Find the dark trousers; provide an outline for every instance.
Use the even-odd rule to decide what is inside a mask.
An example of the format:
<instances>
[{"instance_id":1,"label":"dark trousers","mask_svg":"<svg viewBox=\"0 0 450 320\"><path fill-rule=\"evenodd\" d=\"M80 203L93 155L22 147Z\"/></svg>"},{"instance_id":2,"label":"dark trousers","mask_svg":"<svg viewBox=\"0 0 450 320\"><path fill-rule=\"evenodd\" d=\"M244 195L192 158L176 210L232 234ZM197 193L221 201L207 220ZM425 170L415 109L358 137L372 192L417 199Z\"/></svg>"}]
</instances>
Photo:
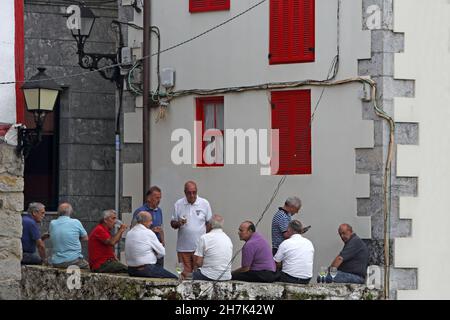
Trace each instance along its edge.
<instances>
[{"instance_id":1,"label":"dark trousers","mask_svg":"<svg viewBox=\"0 0 450 320\"><path fill-rule=\"evenodd\" d=\"M293 277L286 273L282 272L280 273L280 277L278 281L282 282L300 284L309 284L311 278L304 279Z\"/></svg>"},{"instance_id":2,"label":"dark trousers","mask_svg":"<svg viewBox=\"0 0 450 320\"><path fill-rule=\"evenodd\" d=\"M272 248L272 255L275 256L278 250L278 248Z\"/></svg>"},{"instance_id":3,"label":"dark trousers","mask_svg":"<svg viewBox=\"0 0 450 320\"><path fill-rule=\"evenodd\" d=\"M209 278L202 274L200 270L198 268L197 270L193 272L192 277L193 275L193 280L197 280L212 281L216 281L214 280Z\"/></svg>"},{"instance_id":4,"label":"dark trousers","mask_svg":"<svg viewBox=\"0 0 450 320\"><path fill-rule=\"evenodd\" d=\"M250 271L232 274L232 280L244 281L249 282L262 282L269 283L277 281L279 277L279 274L275 272L263 270L261 271Z\"/></svg>"},{"instance_id":5,"label":"dark trousers","mask_svg":"<svg viewBox=\"0 0 450 320\"><path fill-rule=\"evenodd\" d=\"M128 269L128 267L122 263L116 260L109 260L104 263L97 269L92 271L99 273L127 273Z\"/></svg>"},{"instance_id":6,"label":"dark trousers","mask_svg":"<svg viewBox=\"0 0 450 320\"><path fill-rule=\"evenodd\" d=\"M155 264L148 264L141 267L128 267L128 274L131 276L138 277L159 278L169 278L178 279L178 277L165 269L159 265Z\"/></svg>"},{"instance_id":7,"label":"dark trousers","mask_svg":"<svg viewBox=\"0 0 450 320\"><path fill-rule=\"evenodd\" d=\"M22 259L21 264L30 265L40 265L42 264L42 260L39 255L35 252L33 253L23 252L23 256Z\"/></svg>"},{"instance_id":8,"label":"dark trousers","mask_svg":"<svg viewBox=\"0 0 450 320\"><path fill-rule=\"evenodd\" d=\"M157 260L156 264L162 267L164 267L164 257L158 259Z\"/></svg>"}]
</instances>

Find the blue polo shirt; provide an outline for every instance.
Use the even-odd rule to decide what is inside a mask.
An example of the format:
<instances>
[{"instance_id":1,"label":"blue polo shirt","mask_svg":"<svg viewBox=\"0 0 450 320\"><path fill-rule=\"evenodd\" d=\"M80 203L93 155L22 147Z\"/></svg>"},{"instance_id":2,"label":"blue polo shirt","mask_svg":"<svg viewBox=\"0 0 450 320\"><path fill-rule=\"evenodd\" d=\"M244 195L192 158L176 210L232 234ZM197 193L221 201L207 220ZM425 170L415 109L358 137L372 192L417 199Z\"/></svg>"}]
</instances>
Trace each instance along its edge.
<instances>
[{"instance_id":1,"label":"blue polo shirt","mask_svg":"<svg viewBox=\"0 0 450 320\"><path fill-rule=\"evenodd\" d=\"M289 224L292 219L292 216L286 211L282 208L280 207L279 209L274 216L272 222L272 248L274 248L278 249L279 245L285 240L282 233L286 232Z\"/></svg>"},{"instance_id":2,"label":"blue polo shirt","mask_svg":"<svg viewBox=\"0 0 450 320\"><path fill-rule=\"evenodd\" d=\"M136 217L138 213L142 211L146 211L150 213L151 214L153 219L152 222L152 226L150 227L157 227L162 226L163 222L162 210L159 207L155 209L151 209L146 202L144 205L134 211L133 216L133 220L136 220ZM161 238L160 233L155 233L159 241L160 240L161 242Z\"/></svg>"},{"instance_id":3,"label":"blue polo shirt","mask_svg":"<svg viewBox=\"0 0 450 320\"><path fill-rule=\"evenodd\" d=\"M87 236L87 233L79 220L71 218L67 216L61 216L57 219L51 221L49 229L51 244L52 242L53 254L51 260L52 264L59 264L65 262L69 262L83 257L81 253L81 247L80 238Z\"/></svg>"},{"instance_id":4,"label":"blue polo shirt","mask_svg":"<svg viewBox=\"0 0 450 320\"><path fill-rule=\"evenodd\" d=\"M36 241L40 239L41 237L40 231L37 222L33 219L31 215L27 214L22 217L22 224L23 228L21 241L22 243L23 252L30 253L36 253Z\"/></svg>"}]
</instances>

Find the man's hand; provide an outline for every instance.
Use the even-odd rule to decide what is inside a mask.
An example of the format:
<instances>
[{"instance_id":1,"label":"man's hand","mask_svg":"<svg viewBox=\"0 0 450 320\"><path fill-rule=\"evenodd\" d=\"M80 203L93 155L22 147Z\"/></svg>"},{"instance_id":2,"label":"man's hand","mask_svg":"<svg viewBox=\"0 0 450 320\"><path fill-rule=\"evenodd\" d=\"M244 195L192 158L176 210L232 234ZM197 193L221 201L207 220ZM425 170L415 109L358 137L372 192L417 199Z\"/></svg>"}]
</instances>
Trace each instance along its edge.
<instances>
[{"instance_id":1,"label":"man's hand","mask_svg":"<svg viewBox=\"0 0 450 320\"><path fill-rule=\"evenodd\" d=\"M160 226L154 226L156 227L152 227L151 230L156 233L160 233L162 229Z\"/></svg>"},{"instance_id":2,"label":"man's hand","mask_svg":"<svg viewBox=\"0 0 450 320\"><path fill-rule=\"evenodd\" d=\"M45 233L41 236L41 240L44 241L50 238L50 234L49 233Z\"/></svg>"},{"instance_id":3,"label":"man's hand","mask_svg":"<svg viewBox=\"0 0 450 320\"><path fill-rule=\"evenodd\" d=\"M129 227L125 224L123 224L119 227L118 232L121 233L122 233Z\"/></svg>"}]
</instances>

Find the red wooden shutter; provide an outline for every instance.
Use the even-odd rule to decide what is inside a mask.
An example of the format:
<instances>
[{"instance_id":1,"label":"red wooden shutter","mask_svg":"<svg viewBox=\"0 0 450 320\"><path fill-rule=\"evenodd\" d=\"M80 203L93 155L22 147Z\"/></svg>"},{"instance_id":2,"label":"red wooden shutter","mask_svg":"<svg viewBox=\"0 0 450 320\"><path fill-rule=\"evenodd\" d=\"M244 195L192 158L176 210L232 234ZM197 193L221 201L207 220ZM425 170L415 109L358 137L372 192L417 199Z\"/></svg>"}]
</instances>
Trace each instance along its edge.
<instances>
[{"instance_id":1,"label":"red wooden shutter","mask_svg":"<svg viewBox=\"0 0 450 320\"><path fill-rule=\"evenodd\" d=\"M190 0L189 5L189 11L192 12L201 12L210 11L225 10L229 10L230 8L230 0Z\"/></svg>"},{"instance_id":2,"label":"red wooden shutter","mask_svg":"<svg viewBox=\"0 0 450 320\"><path fill-rule=\"evenodd\" d=\"M272 92L272 129L279 129L279 169L277 174L281 175L288 174L311 174L311 129L310 125L311 111L311 95L310 90L294 90L292 91L276 91Z\"/></svg>"},{"instance_id":3,"label":"red wooden shutter","mask_svg":"<svg viewBox=\"0 0 450 320\"><path fill-rule=\"evenodd\" d=\"M269 60L270 64L313 62L315 58L315 0L270 0L270 35Z\"/></svg>"}]
</instances>

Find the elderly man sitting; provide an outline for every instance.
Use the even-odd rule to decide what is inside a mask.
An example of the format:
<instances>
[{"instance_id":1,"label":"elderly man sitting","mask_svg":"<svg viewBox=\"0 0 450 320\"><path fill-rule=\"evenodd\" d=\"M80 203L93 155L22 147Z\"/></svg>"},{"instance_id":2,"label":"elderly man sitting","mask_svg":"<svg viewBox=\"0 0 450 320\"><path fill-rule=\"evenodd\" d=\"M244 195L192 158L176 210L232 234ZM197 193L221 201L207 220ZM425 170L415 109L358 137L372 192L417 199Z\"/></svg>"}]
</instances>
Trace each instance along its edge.
<instances>
[{"instance_id":1,"label":"elderly man sitting","mask_svg":"<svg viewBox=\"0 0 450 320\"><path fill-rule=\"evenodd\" d=\"M224 221L223 217L215 213L206 225L206 233L200 237L194 256L194 266L198 268L193 274L193 280L231 280L231 263L233 248L231 240L222 230Z\"/></svg>"},{"instance_id":2,"label":"elderly man sitting","mask_svg":"<svg viewBox=\"0 0 450 320\"><path fill-rule=\"evenodd\" d=\"M87 233L79 220L70 218L73 212L73 208L69 203L65 202L60 204L58 208L59 217L55 220L51 221L49 229L50 238L52 245L53 254L51 260L53 266L61 268L66 268L71 265L75 265L83 269L89 269L88 261L84 260L81 251L81 245L80 240L87 241L88 239Z\"/></svg>"},{"instance_id":3,"label":"elderly man sitting","mask_svg":"<svg viewBox=\"0 0 450 320\"><path fill-rule=\"evenodd\" d=\"M22 221L22 238L21 238L23 254L21 264L41 264L46 261L46 253L44 241L48 238L48 235L41 235L38 224L40 224L45 215L45 207L42 203L34 202L29 204L28 210L28 214L23 216ZM37 248L38 253L35 252Z\"/></svg>"},{"instance_id":4,"label":"elderly man sitting","mask_svg":"<svg viewBox=\"0 0 450 320\"><path fill-rule=\"evenodd\" d=\"M137 224L127 233L125 244L125 254L128 267L128 272L130 276L141 277L164 278L172 278L177 279L177 276L164 269L164 268L156 263L158 258L162 258L165 254L165 249L162 245L153 231L149 229L152 223L152 215L146 211L142 211L137 214L136 219Z\"/></svg>"},{"instance_id":5,"label":"elderly man sitting","mask_svg":"<svg viewBox=\"0 0 450 320\"><path fill-rule=\"evenodd\" d=\"M291 220L288 225L286 235L287 239L280 244L274 259L277 264L278 269L281 269L281 272L279 281L283 282L303 284L307 284L309 283L313 273L314 248L310 240L309 240L300 235L303 231L303 227L300 221L296 220Z\"/></svg>"},{"instance_id":6,"label":"elderly man sitting","mask_svg":"<svg viewBox=\"0 0 450 320\"><path fill-rule=\"evenodd\" d=\"M100 273L127 273L127 266L126 266L118 260L114 252L114 247L120 240L128 225L122 224L115 235L111 235L111 231L114 227L117 221L117 216L115 210L111 209L103 211L102 219L98 222L100 223L91 231L88 244L89 260L90 267L92 271Z\"/></svg>"},{"instance_id":7,"label":"elderly man sitting","mask_svg":"<svg viewBox=\"0 0 450 320\"><path fill-rule=\"evenodd\" d=\"M366 275L369 257L368 249L364 242L354 233L352 227L348 224L344 223L339 226L338 233L344 243L344 247L337 257L333 261L330 267L336 267L338 271L333 281L337 283L351 283L364 284ZM327 274L327 281L331 281L331 275Z\"/></svg>"}]
</instances>

